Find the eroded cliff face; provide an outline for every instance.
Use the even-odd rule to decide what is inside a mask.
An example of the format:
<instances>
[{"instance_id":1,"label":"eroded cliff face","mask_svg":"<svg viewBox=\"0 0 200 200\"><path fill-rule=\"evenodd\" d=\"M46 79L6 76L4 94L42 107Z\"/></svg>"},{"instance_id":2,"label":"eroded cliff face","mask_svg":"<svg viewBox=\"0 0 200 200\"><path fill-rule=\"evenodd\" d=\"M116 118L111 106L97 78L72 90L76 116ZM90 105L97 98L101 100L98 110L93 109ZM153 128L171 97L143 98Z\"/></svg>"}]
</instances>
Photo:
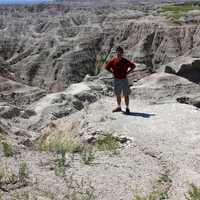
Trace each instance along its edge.
<instances>
[{"instance_id":1,"label":"eroded cliff face","mask_svg":"<svg viewBox=\"0 0 200 200\"><path fill-rule=\"evenodd\" d=\"M125 47L128 51L130 56L132 56L135 61L144 63L151 66L158 68L162 65L168 63L172 61L176 58L182 55L189 54L193 57L193 53L188 53L194 48L199 46L199 39L200 35L199 30L199 26L195 25L190 25L176 26L168 24L161 22L151 22L158 19L151 18L153 20L144 19L138 22L132 22L128 24L121 27L121 31L119 35L120 41Z\"/></svg>"},{"instance_id":2,"label":"eroded cliff face","mask_svg":"<svg viewBox=\"0 0 200 200\"><path fill-rule=\"evenodd\" d=\"M199 47L200 31L199 25L190 25L176 26L168 23L163 17L156 16L152 16L145 17L145 13L138 11L124 8L123 10L110 8L82 9L71 9L60 5L57 7L50 6L38 7L20 7L13 10L13 8L1 8L0 25L0 56L4 63L8 65L14 73L17 81L33 86L38 86L46 89L57 83L62 83L62 87L66 87L70 85L68 84L82 81L86 74L94 75L98 72L97 67L101 66L106 60L112 56L113 49L117 45L121 45L125 48L127 57L137 62L146 64L148 69L157 69L162 65L173 61L176 57L187 54L194 56L198 56L196 51L191 51L195 48Z\"/></svg>"},{"instance_id":3,"label":"eroded cliff face","mask_svg":"<svg viewBox=\"0 0 200 200\"><path fill-rule=\"evenodd\" d=\"M67 86L73 82L79 82L84 78L86 74L94 75L96 70L95 67L97 53L100 51L100 44L104 34L100 27L96 26L94 22L89 22L89 17L85 13L78 15L80 13L72 12L66 14L57 12L55 15L50 12L52 8L48 8L38 16L39 12L26 12L21 17L20 13L20 9L14 12L20 16L9 16L6 19L4 15L1 16L0 45L0 56L4 62L11 66L12 70L16 75L17 80L29 85L37 86L46 88L58 80L63 82Z\"/></svg>"}]
</instances>

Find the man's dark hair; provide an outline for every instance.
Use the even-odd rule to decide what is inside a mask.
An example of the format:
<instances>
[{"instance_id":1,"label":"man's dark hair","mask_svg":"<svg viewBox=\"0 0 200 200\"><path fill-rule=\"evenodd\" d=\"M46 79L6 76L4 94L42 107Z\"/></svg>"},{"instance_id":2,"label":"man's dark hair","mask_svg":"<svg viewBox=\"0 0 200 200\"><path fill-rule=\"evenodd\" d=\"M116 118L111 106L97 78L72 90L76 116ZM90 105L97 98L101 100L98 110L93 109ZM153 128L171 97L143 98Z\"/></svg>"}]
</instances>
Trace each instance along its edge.
<instances>
[{"instance_id":1,"label":"man's dark hair","mask_svg":"<svg viewBox=\"0 0 200 200\"><path fill-rule=\"evenodd\" d=\"M116 52L120 52L124 53L124 51L122 47L120 46L119 45L116 49Z\"/></svg>"}]
</instances>

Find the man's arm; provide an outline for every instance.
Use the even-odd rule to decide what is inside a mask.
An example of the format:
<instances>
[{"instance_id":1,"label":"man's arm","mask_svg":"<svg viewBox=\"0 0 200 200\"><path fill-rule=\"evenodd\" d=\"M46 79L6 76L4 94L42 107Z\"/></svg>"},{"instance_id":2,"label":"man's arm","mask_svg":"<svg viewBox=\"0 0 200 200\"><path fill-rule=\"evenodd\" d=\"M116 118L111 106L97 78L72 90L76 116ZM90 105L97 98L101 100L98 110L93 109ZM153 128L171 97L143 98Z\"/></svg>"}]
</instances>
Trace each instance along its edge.
<instances>
[{"instance_id":1,"label":"man's arm","mask_svg":"<svg viewBox=\"0 0 200 200\"><path fill-rule=\"evenodd\" d=\"M105 69L111 73L113 73L112 67L113 63L113 61L111 60L106 64Z\"/></svg>"},{"instance_id":2,"label":"man's arm","mask_svg":"<svg viewBox=\"0 0 200 200\"><path fill-rule=\"evenodd\" d=\"M136 67L136 65L132 62L129 61L129 67L127 73L128 74L130 74Z\"/></svg>"},{"instance_id":3,"label":"man's arm","mask_svg":"<svg viewBox=\"0 0 200 200\"><path fill-rule=\"evenodd\" d=\"M112 68L110 68L106 70L109 71L111 73L113 73Z\"/></svg>"}]
</instances>

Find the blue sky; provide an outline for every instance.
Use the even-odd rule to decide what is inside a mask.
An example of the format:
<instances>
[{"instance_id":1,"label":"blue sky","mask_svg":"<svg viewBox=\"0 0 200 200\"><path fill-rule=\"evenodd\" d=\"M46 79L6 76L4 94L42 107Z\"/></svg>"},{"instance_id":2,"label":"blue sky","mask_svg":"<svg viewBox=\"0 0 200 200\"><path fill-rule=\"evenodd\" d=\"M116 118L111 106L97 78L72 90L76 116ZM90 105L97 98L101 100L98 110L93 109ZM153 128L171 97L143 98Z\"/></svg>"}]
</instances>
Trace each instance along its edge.
<instances>
[{"instance_id":1,"label":"blue sky","mask_svg":"<svg viewBox=\"0 0 200 200\"><path fill-rule=\"evenodd\" d=\"M47 2L50 0L0 0L0 4L25 4L36 3Z\"/></svg>"}]
</instances>

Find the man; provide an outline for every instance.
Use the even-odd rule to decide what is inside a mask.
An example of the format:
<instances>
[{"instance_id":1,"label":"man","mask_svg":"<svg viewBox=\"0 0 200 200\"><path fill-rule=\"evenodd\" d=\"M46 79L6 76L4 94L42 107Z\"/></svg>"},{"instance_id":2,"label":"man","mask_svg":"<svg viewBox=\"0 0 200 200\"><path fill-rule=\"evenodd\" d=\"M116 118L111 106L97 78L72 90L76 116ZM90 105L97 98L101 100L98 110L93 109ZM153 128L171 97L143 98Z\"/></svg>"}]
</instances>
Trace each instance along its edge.
<instances>
[{"instance_id":1,"label":"man","mask_svg":"<svg viewBox=\"0 0 200 200\"><path fill-rule=\"evenodd\" d=\"M114 92L116 96L117 102L118 107L113 110L113 112L120 112L122 111L121 106L121 94L123 91L124 100L125 98L126 110L126 114L128 114L130 113L129 106L129 96L130 92L129 85L127 77L127 75L133 71L135 67L136 67L134 63L131 62L125 58L123 56L124 51L122 47L118 46L116 49L116 56L111 59L106 65L105 67L108 71L112 73L114 77Z\"/></svg>"}]
</instances>

